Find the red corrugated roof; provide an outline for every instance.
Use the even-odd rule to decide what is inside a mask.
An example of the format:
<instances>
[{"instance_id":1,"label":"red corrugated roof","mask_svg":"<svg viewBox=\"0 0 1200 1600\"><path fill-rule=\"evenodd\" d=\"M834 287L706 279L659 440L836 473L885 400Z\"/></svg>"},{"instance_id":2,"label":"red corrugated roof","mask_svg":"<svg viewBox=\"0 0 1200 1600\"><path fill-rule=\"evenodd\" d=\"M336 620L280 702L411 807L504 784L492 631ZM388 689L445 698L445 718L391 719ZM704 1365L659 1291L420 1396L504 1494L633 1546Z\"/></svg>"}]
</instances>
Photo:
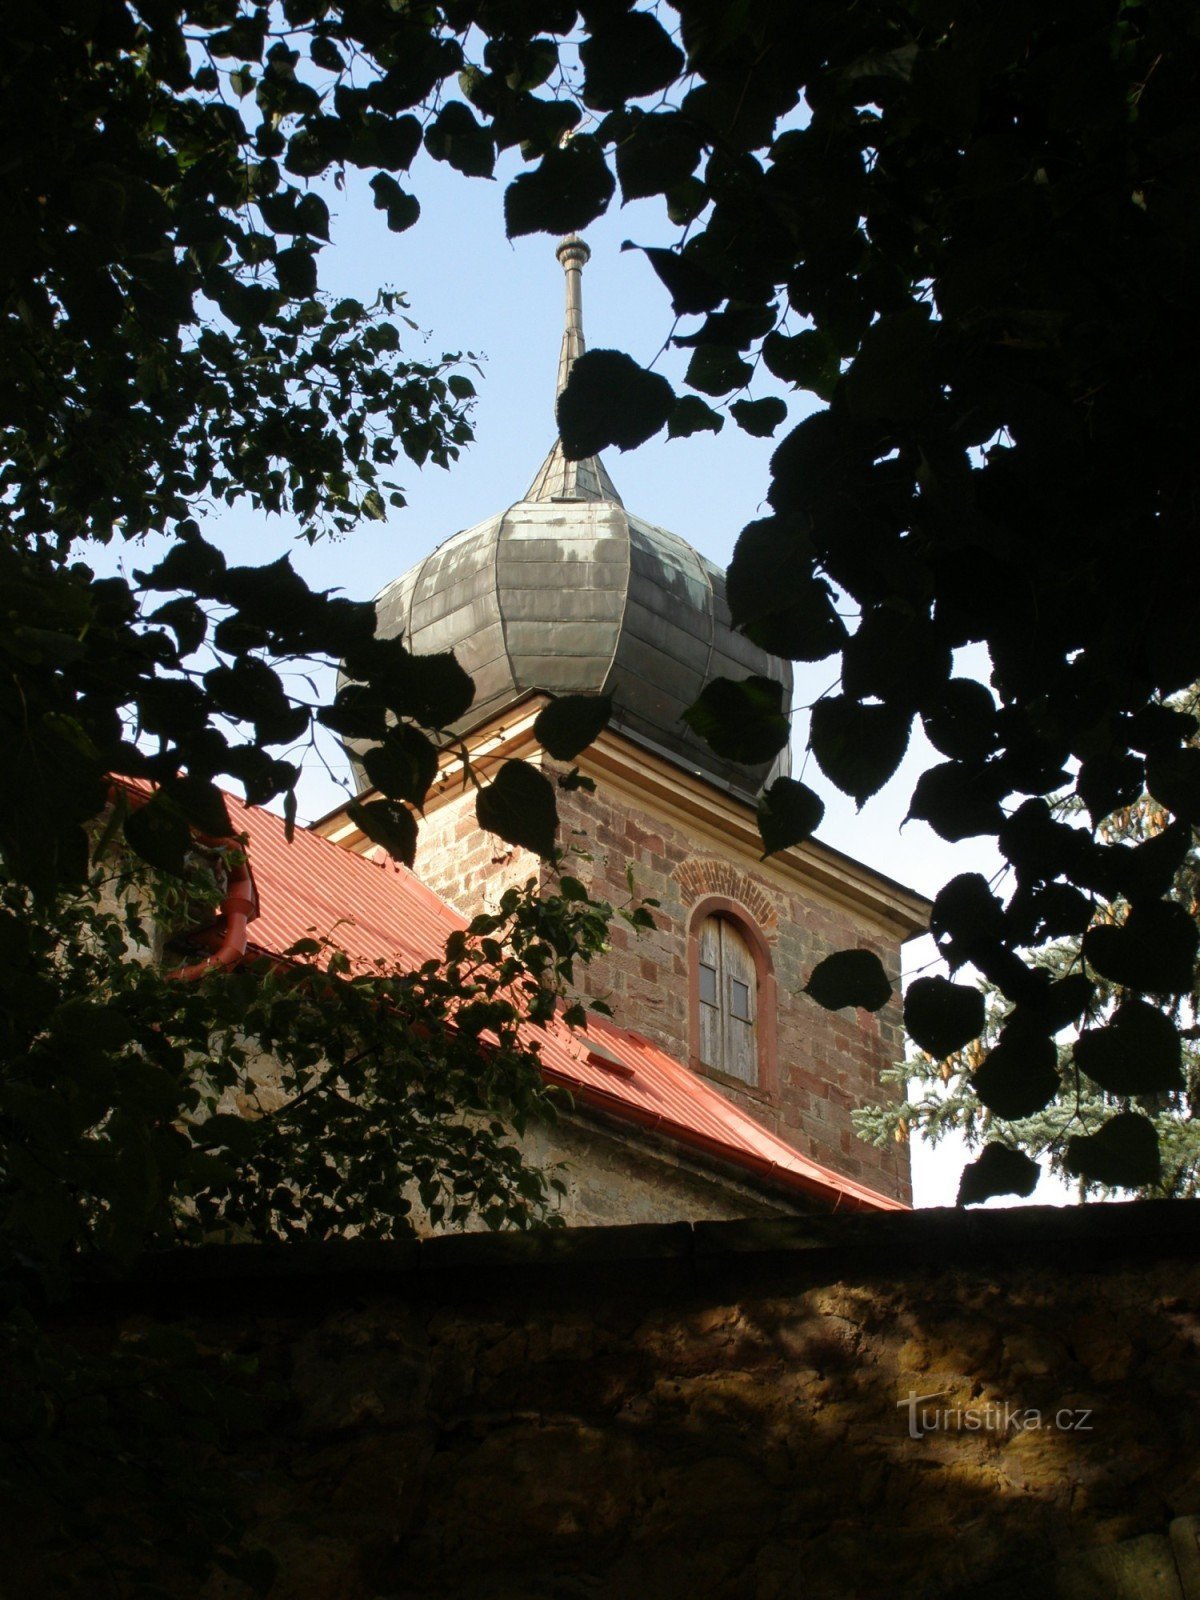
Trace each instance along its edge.
<instances>
[{"instance_id":1,"label":"red corrugated roof","mask_svg":"<svg viewBox=\"0 0 1200 1600\"><path fill-rule=\"evenodd\" d=\"M593 1015L586 1034L573 1032L558 1021L536 1031L545 1077L568 1088L576 1100L843 1210L904 1210L904 1205L813 1162L765 1128L672 1056L633 1032ZM401 864L375 861L346 850L320 835L298 829L289 845L282 820L266 810L233 802L230 808L236 830L248 834L248 855L259 896L259 915L250 928L250 949L277 956L302 938L330 936L356 963L418 964L441 956L448 933L466 926L466 920Z\"/></svg>"}]
</instances>

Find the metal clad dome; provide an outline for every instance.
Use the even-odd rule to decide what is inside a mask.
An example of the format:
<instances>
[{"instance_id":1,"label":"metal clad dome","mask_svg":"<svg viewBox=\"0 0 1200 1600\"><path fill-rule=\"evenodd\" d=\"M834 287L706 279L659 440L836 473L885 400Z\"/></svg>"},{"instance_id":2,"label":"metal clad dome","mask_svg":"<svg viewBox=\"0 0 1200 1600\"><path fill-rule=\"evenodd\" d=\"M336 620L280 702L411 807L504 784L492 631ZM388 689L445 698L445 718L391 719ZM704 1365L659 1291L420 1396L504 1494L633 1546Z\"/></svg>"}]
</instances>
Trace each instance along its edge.
<instances>
[{"instance_id":1,"label":"metal clad dome","mask_svg":"<svg viewBox=\"0 0 1200 1600\"><path fill-rule=\"evenodd\" d=\"M456 733L482 723L531 690L613 694L613 725L691 769L749 795L791 764L786 748L773 765L748 768L721 760L679 718L712 677L759 675L781 682L789 706L793 678L790 663L769 655L733 630L725 599L724 574L682 539L627 512L598 458L568 463L556 441L524 499L502 513L453 536L377 596L378 633L402 636L416 654L451 650L476 683L475 701ZM567 318L559 369L559 393L582 346L579 272L589 253L580 240L570 239L558 247L567 282Z\"/></svg>"}]
</instances>

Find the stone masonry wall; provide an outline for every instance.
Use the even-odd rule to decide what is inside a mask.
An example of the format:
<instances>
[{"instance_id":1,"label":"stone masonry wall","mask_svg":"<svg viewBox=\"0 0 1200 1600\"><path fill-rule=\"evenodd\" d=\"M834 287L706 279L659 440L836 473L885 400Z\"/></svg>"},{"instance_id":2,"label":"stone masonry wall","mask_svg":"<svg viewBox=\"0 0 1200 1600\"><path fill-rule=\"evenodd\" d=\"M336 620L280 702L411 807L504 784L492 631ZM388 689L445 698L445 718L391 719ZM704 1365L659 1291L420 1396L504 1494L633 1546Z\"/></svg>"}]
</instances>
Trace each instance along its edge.
<instances>
[{"instance_id":1,"label":"stone masonry wall","mask_svg":"<svg viewBox=\"0 0 1200 1600\"><path fill-rule=\"evenodd\" d=\"M421 880L468 918L484 911L494 911L505 888L541 878L543 867L539 858L530 851L511 846L497 836L484 833L475 818L475 791L469 788L427 815L419 831L414 871Z\"/></svg>"},{"instance_id":2,"label":"stone masonry wall","mask_svg":"<svg viewBox=\"0 0 1200 1600\"><path fill-rule=\"evenodd\" d=\"M578 974L584 994L609 1000L618 1023L646 1036L684 1062L689 1062L687 937L691 908L707 895L723 895L744 905L769 943L778 989L778 1092L769 1097L723 1080L716 1087L805 1154L842 1174L909 1203L912 1197L907 1148L876 1149L857 1138L850 1112L891 1092L879 1081L882 1070L904 1056L899 998L879 1012L826 1012L800 992L815 964L834 950L861 946L878 954L899 992L899 950L895 939L800 886L782 888L779 876L689 834L681 824L631 803L599 782L597 793L559 792L560 839L593 857L591 861L572 860L569 868L596 896L619 906L628 902L627 866L632 866L638 895L659 900L655 932L639 934L620 922L614 926L611 951ZM537 858L480 831L475 820L472 791L444 803L422 827L415 869L420 877L467 916L493 907L503 889L539 873Z\"/></svg>"},{"instance_id":3,"label":"stone masonry wall","mask_svg":"<svg viewBox=\"0 0 1200 1600\"><path fill-rule=\"evenodd\" d=\"M705 1172L681 1157L622 1127L609 1129L587 1123L580 1117L563 1117L553 1126L530 1126L521 1141L522 1154L532 1164L549 1171L557 1167L567 1191L555 1201L553 1209L570 1227L587 1226L735 1220L755 1216L790 1215L808 1209L798 1197L793 1201L780 1194L769 1197L730 1175Z\"/></svg>"},{"instance_id":4,"label":"stone masonry wall","mask_svg":"<svg viewBox=\"0 0 1200 1600\"><path fill-rule=\"evenodd\" d=\"M68 1316L72 1337L138 1339L175 1320L198 1335L204 1348L253 1362L258 1393L274 1397L223 1458L250 1512L253 1534L281 1565L268 1600L628 1600L1029 1600L1196 1600L1200 1595L1200 1206L1163 1202L1077 1209L897 1214L429 1240L419 1245L191 1252L149 1263L140 1278L80 1298ZM3 1556L12 1595L54 1592L23 1583L21 1549ZM203 1600L250 1600L249 1591L228 1579L206 1589Z\"/></svg>"},{"instance_id":5,"label":"stone masonry wall","mask_svg":"<svg viewBox=\"0 0 1200 1600\"><path fill-rule=\"evenodd\" d=\"M569 1227L737 1220L750 1217L804 1214L815 1207L801 1196L759 1186L735 1169L694 1161L677 1146L610 1120L597 1112L561 1113L553 1124L531 1123L517 1139L524 1161L564 1184L563 1192L551 1196L550 1212ZM221 1112L255 1118L285 1103L277 1059L256 1049L249 1039L248 1089L226 1090L216 1108ZM412 1227L423 1237L458 1231L447 1223L433 1225L415 1182L406 1189ZM485 1231L483 1218L475 1217L467 1225Z\"/></svg>"}]
</instances>

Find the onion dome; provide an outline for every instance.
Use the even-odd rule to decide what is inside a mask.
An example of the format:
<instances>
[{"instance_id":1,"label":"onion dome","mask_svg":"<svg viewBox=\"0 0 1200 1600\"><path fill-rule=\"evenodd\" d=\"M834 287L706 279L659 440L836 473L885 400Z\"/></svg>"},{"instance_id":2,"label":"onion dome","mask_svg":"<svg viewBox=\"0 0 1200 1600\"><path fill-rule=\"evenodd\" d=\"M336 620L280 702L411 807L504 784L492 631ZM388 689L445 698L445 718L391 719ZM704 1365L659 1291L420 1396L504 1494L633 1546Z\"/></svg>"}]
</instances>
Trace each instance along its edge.
<instances>
[{"instance_id":1,"label":"onion dome","mask_svg":"<svg viewBox=\"0 0 1200 1600\"><path fill-rule=\"evenodd\" d=\"M792 666L749 642L731 627L722 572L681 538L628 512L598 456L569 462L556 440L524 498L491 518L455 534L377 596L378 634L403 637L414 654L452 651L476 684L475 702L454 733L484 724L530 692L612 694L612 726L685 768L747 795L769 778L789 769L787 749L770 765L747 768L718 758L679 718L711 678L756 675L780 681L790 705ZM581 274L590 252L581 239L568 237L556 250L566 277L566 315L556 390L561 394L574 361L582 353Z\"/></svg>"}]
</instances>

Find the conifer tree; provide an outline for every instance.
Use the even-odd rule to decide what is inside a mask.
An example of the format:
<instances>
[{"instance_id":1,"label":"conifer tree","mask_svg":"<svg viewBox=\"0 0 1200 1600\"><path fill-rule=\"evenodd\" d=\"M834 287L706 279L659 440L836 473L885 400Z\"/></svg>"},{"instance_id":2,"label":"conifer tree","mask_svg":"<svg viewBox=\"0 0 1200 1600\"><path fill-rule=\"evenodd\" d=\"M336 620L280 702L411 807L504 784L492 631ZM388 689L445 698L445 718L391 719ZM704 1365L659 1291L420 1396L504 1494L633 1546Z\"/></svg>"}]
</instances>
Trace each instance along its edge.
<instances>
[{"instance_id":1,"label":"conifer tree","mask_svg":"<svg viewBox=\"0 0 1200 1600\"><path fill-rule=\"evenodd\" d=\"M956 1132L981 1156L963 1172L959 1203L986 1198L991 1193L1032 1193L1043 1169L1077 1183L1081 1197L1106 1197L1131 1190L1144 1197L1192 1198L1200 1194L1200 1031L1197 1025L1197 994L1161 1000L1159 1014L1177 1023L1181 1044L1176 1086L1117 1093L1112 1063L1093 1056L1089 1064L1106 1079L1108 1088L1088 1072L1089 1047L1076 1048L1080 1027L1065 1028L1056 1038L1058 1090L1048 1104L1028 1115L1006 1118L981 1103L972 1083L1016 1009L995 984L982 982L985 1025L978 1038L945 1056L920 1049L885 1074L885 1082L908 1087L904 1101L874 1104L854 1114L860 1135L877 1146L918 1136L934 1147ZM1146 1159L1143 1181L1135 1185L1108 1184L1078 1169L1078 1139L1090 1139L1116 1112L1147 1116L1158 1137L1159 1160ZM1084 966L1082 934L1054 938L1035 953L1032 963L1056 985L1077 984L1082 978L1095 984L1083 1022L1085 1029L1110 1020L1131 1002L1121 986ZM1101 821L1097 832L1105 843L1164 851L1170 848L1170 816L1145 792ZM1194 919L1200 919L1200 852L1193 832L1168 895ZM1149 1017L1132 1014L1143 1030L1130 1039L1130 1053L1143 1052L1131 1070L1149 1073L1161 1032ZM1119 896L1098 906L1091 926L1124 925L1129 904ZM1082 819L1083 803L1076 794L1062 797L1053 808L1061 820ZM1200 703L1200 688L1174 702L1177 710L1194 713Z\"/></svg>"}]
</instances>

